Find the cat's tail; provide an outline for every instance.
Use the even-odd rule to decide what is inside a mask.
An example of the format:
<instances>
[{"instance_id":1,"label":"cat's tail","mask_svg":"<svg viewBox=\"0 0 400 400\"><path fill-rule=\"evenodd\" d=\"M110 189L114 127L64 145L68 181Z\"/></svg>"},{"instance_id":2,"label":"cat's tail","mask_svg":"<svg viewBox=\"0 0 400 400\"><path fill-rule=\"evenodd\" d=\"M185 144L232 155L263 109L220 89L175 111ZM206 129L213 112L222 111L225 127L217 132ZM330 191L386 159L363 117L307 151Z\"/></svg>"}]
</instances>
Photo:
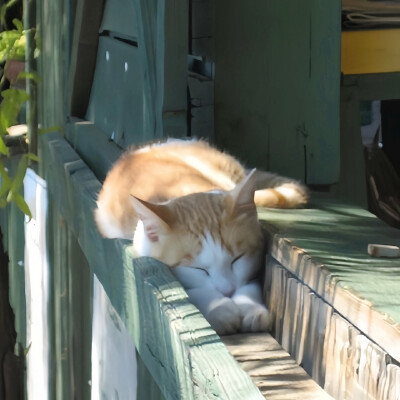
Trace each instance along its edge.
<instances>
[{"instance_id":1,"label":"cat's tail","mask_svg":"<svg viewBox=\"0 0 400 400\"><path fill-rule=\"evenodd\" d=\"M254 199L256 206L278 208L297 208L302 207L307 204L309 197L309 192L306 186L299 182L294 180L271 173L257 170L257 189L255 192Z\"/></svg>"}]
</instances>

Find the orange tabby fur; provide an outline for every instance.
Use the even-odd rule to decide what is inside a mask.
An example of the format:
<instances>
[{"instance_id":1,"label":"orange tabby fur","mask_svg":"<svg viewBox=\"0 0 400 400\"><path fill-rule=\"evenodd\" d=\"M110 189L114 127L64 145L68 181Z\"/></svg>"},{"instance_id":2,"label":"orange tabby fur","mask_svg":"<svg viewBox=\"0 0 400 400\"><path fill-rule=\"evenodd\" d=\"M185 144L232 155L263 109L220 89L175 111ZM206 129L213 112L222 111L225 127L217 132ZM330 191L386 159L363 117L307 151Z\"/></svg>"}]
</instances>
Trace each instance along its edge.
<instances>
[{"instance_id":1,"label":"orange tabby fur","mask_svg":"<svg viewBox=\"0 0 400 400\"><path fill-rule=\"evenodd\" d=\"M257 219L256 204L266 206L294 207L304 204L308 195L306 189L295 181L266 172L252 171L247 175L244 169L234 158L211 147L203 141L172 141L126 152L108 174L98 198L98 206L95 215L99 229L105 237L133 238L133 246L138 254L155 258L168 265L187 291L189 297L219 334L227 334L239 331L254 332L267 330L270 324L269 312L263 303L261 285L256 279L263 265L264 247L263 235ZM256 184L260 189L256 191Z\"/></svg>"},{"instance_id":2,"label":"orange tabby fur","mask_svg":"<svg viewBox=\"0 0 400 400\"><path fill-rule=\"evenodd\" d=\"M236 210L233 198L222 193L194 193L160 205L142 201L138 201L151 211L165 223L165 234L161 231L159 243L153 243L150 255L172 267L179 265L190 265L195 257L201 250L205 232L210 235L213 241L217 242L232 255L236 255L248 253L254 254L263 244L263 237L259 228L254 206L249 206ZM135 198L135 209L143 219L147 211L141 212L141 206Z\"/></svg>"},{"instance_id":3,"label":"orange tabby fur","mask_svg":"<svg viewBox=\"0 0 400 400\"><path fill-rule=\"evenodd\" d=\"M194 193L216 190L232 190L246 175L246 171L238 161L228 154L220 152L203 141L182 141L175 140L128 151L119 159L107 176L98 198L98 208L95 213L96 219L100 232L106 237L115 237L132 238L137 221L137 217L130 203L131 195L146 201L161 202ZM257 190L254 198L256 205L268 207L290 208L302 206L307 200L307 189L297 182L262 171L257 171ZM106 232L108 224L118 228L114 231Z\"/></svg>"}]
</instances>

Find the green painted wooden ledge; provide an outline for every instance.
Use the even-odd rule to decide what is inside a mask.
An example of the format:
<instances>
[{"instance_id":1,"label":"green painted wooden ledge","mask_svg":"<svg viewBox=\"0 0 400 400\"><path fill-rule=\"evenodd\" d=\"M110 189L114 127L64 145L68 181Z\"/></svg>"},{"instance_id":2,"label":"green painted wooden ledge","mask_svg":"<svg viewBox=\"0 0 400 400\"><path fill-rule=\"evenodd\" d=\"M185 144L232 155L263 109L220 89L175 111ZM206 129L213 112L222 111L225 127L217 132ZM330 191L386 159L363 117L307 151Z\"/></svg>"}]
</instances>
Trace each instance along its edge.
<instances>
[{"instance_id":1,"label":"green painted wooden ledge","mask_svg":"<svg viewBox=\"0 0 400 400\"><path fill-rule=\"evenodd\" d=\"M135 258L132 253L129 241L102 239L98 233L93 218L96 197L101 185L93 173L80 158L67 141L57 134L50 134L42 137L40 149L41 165L41 173L48 183L48 189L52 200L58 204L60 211L77 240L87 260L91 270L98 278L104 287L113 305L135 340L138 352L166 399L180 399L184 400L197 399L260 399L264 398L248 376L235 361L226 348L201 314L188 300L187 294L166 266L149 258Z\"/></svg>"},{"instance_id":2,"label":"green painted wooden ledge","mask_svg":"<svg viewBox=\"0 0 400 400\"><path fill-rule=\"evenodd\" d=\"M271 255L301 281L374 342L380 346L399 363L400 360L400 259L375 258L368 255L367 247L370 243L400 246L400 230L388 226L371 213L358 207L333 199L315 195L309 208L302 210L277 210L267 209L259 210L259 218L271 237L270 250Z\"/></svg>"}]
</instances>

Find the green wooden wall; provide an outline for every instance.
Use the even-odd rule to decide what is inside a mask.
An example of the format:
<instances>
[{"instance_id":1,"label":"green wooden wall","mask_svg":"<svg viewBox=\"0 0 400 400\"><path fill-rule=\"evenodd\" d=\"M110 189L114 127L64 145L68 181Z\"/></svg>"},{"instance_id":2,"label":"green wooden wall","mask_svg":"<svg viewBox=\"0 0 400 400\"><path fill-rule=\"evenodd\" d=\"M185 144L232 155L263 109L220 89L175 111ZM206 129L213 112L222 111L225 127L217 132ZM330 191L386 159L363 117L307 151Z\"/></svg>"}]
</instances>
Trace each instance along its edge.
<instances>
[{"instance_id":1,"label":"green wooden wall","mask_svg":"<svg viewBox=\"0 0 400 400\"><path fill-rule=\"evenodd\" d=\"M215 84L215 121L216 141L221 147L229 149L249 165L273 171L300 179L310 184L329 184L337 182L339 177L339 149L340 141L339 118L340 90L340 14L341 4L339 0L323 2L317 0L276 2L272 0L256 0L249 3L238 0L230 1L221 0L215 3L215 47L216 61Z\"/></svg>"}]
</instances>

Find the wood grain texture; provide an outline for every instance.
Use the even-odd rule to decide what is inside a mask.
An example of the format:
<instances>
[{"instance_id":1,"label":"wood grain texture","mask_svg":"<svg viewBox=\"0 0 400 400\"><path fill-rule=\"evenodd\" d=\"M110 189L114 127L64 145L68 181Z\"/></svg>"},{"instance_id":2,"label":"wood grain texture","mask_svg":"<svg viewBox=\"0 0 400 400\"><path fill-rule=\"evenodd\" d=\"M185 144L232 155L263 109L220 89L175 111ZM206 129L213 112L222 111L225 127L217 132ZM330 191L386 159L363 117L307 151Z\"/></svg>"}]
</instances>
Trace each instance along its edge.
<instances>
[{"instance_id":1,"label":"wood grain texture","mask_svg":"<svg viewBox=\"0 0 400 400\"><path fill-rule=\"evenodd\" d=\"M247 164L303 180L310 184L333 184L339 177L340 120L339 116L340 74L340 1L320 2L311 0L286 2L284 7L277 1L253 1L250 8L247 2L222 0L215 3L215 37L216 59L215 92L215 127L217 144L241 158Z\"/></svg>"},{"instance_id":2,"label":"wood grain texture","mask_svg":"<svg viewBox=\"0 0 400 400\"><path fill-rule=\"evenodd\" d=\"M241 334L225 336L221 339L235 358L256 384L267 400L288 400L295 399L314 400L318 399L325 400L332 399L323 389L314 382L311 378L293 359L279 344L270 334L264 333L259 333L255 334Z\"/></svg>"},{"instance_id":3,"label":"wood grain texture","mask_svg":"<svg viewBox=\"0 0 400 400\"><path fill-rule=\"evenodd\" d=\"M358 96L360 100L385 100L396 99L400 97L400 73L393 72L395 73L368 74L354 75L343 75L341 84L344 88L349 87L356 87L358 92Z\"/></svg>"},{"instance_id":4,"label":"wood grain texture","mask_svg":"<svg viewBox=\"0 0 400 400\"><path fill-rule=\"evenodd\" d=\"M394 359L400 361L400 349L398 345L400 338L400 295L398 290L400 283L400 264L398 259L376 259L367 254L368 243L378 243L396 246L400 239L399 231L386 225L370 213L359 207L328 198L318 198L315 194L313 202L308 209L279 211L269 210L260 210L259 216L272 238L270 253L280 263L354 325L366 336L379 345Z\"/></svg>"}]
</instances>

